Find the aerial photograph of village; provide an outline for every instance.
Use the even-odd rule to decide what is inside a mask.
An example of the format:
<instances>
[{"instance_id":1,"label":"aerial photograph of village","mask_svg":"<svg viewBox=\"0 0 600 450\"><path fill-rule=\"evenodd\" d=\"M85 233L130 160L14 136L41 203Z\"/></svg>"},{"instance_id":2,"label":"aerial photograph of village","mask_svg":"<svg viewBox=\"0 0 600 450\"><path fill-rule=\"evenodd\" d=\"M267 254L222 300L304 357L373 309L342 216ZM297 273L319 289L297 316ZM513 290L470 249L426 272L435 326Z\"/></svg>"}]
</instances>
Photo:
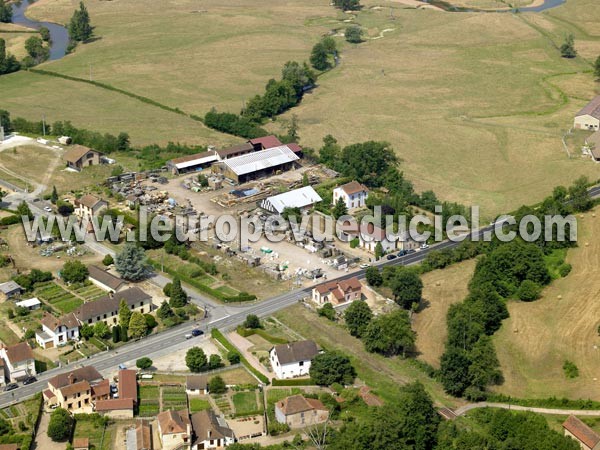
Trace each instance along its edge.
<instances>
[{"instance_id":1,"label":"aerial photograph of village","mask_svg":"<svg viewBox=\"0 0 600 450\"><path fill-rule=\"evenodd\" d=\"M600 2L591 0L0 0L0 450L187 450L210 449L251 450L600 450L600 186Z\"/></svg>"}]
</instances>

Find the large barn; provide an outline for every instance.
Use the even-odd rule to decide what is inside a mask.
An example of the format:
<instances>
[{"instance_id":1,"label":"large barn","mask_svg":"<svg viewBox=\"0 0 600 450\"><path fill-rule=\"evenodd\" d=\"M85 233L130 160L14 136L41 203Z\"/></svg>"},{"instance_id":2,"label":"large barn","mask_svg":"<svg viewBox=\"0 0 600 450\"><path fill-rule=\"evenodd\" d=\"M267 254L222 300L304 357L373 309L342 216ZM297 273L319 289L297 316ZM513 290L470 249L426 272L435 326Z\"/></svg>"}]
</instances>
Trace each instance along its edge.
<instances>
[{"instance_id":1,"label":"large barn","mask_svg":"<svg viewBox=\"0 0 600 450\"><path fill-rule=\"evenodd\" d=\"M574 121L574 129L583 129L599 131L600 127L600 95L598 95L576 114Z\"/></svg>"}]
</instances>

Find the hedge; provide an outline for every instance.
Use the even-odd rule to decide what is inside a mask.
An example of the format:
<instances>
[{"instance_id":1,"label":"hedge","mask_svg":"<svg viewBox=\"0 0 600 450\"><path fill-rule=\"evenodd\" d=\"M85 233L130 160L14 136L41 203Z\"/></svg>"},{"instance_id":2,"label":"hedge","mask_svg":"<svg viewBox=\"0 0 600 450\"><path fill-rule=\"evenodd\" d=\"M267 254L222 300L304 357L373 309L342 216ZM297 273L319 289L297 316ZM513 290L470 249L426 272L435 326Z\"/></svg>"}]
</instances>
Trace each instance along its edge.
<instances>
[{"instance_id":1,"label":"hedge","mask_svg":"<svg viewBox=\"0 0 600 450\"><path fill-rule=\"evenodd\" d=\"M515 398L501 394L486 393L486 402L506 403L528 407L536 407L562 409L600 410L600 402L589 399L576 399L576 400L564 398L550 397L551 398L529 399Z\"/></svg>"},{"instance_id":2,"label":"hedge","mask_svg":"<svg viewBox=\"0 0 600 450\"><path fill-rule=\"evenodd\" d=\"M238 351L236 347L232 345L222 333L221 331L214 327L211 331L211 337L220 343L224 347L229 351L234 351L240 355L240 362L253 374L260 380L265 384L269 385L269 379L248 362L246 358Z\"/></svg>"},{"instance_id":3,"label":"hedge","mask_svg":"<svg viewBox=\"0 0 600 450\"><path fill-rule=\"evenodd\" d=\"M311 379L280 379L272 378L272 386L313 386L317 384Z\"/></svg>"}]
</instances>

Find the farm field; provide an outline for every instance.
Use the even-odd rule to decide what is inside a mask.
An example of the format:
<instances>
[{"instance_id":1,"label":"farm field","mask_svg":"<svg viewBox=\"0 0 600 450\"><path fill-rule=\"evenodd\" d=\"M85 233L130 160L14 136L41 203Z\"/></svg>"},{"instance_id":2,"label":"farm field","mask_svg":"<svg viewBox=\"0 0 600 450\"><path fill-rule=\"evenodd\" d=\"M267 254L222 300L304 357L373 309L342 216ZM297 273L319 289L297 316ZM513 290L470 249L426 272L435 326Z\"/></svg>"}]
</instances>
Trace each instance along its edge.
<instances>
[{"instance_id":1,"label":"farm field","mask_svg":"<svg viewBox=\"0 0 600 450\"><path fill-rule=\"evenodd\" d=\"M502 328L493 336L505 380L504 384L495 388L498 392L519 397L547 397L551 396L600 400L600 385L598 378L600 367L600 339L598 332L600 309L597 299L599 288L595 267L600 261L600 245L596 239L600 231L600 223L595 216L599 212L598 208L578 219L578 233L579 247L569 250L566 261L574 267L568 277L556 280L544 290L542 299L531 303L513 302L509 303L510 318L504 321ZM572 361L579 368L579 377L572 379L566 379L562 366L566 359Z\"/></svg>"}]
</instances>

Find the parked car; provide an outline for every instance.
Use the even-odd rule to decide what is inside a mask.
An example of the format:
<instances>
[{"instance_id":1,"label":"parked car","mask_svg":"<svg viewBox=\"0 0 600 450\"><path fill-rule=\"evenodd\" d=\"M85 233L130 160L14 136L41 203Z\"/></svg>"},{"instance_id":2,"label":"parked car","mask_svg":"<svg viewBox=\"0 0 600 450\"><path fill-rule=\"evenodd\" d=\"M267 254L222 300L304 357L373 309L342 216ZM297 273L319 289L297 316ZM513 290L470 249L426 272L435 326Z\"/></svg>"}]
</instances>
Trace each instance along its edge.
<instances>
[{"instance_id":1,"label":"parked car","mask_svg":"<svg viewBox=\"0 0 600 450\"><path fill-rule=\"evenodd\" d=\"M420 248L422 249L426 249L429 248L429 245L425 243L423 243Z\"/></svg>"},{"instance_id":2,"label":"parked car","mask_svg":"<svg viewBox=\"0 0 600 450\"><path fill-rule=\"evenodd\" d=\"M46 206L42 209L44 209L44 211L48 212L52 212L52 208L48 206Z\"/></svg>"},{"instance_id":3,"label":"parked car","mask_svg":"<svg viewBox=\"0 0 600 450\"><path fill-rule=\"evenodd\" d=\"M193 329L191 333L195 337L203 335L205 333L202 330L198 329Z\"/></svg>"},{"instance_id":4,"label":"parked car","mask_svg":"<svg viewBox=\"0 0 600 450\"><path fill-rule=\"evenodd\" d=\"M6 392L14 390L18 388L19 387L17 383L8 383L4 389L4 392Z\"/></svg>"},{"instance_id":5,"label":"parked car","mask_svg":"<svg viewBox=\"0 0 600 450\"><path fill-rule=\"evenodd\" d=\"M185 335L185 339L190 339L194 336L190 333L186 334Z\"/></svg>"},{"instance_id":6,"label":"parked car","mask_svg":"<svg viewBox=\"0 0 600 450\"><path fill-rule=\"evenodd\" d=\"M396 255L399 257L403 256L407 254L407 251L406 250L402 250Z\"/></svg>"},{"instance_id":7,"label":"parked car","mask_svg":"<svg viewBox=\"0 0 600 450\"><path fill-rule=\"evenodd\" d=\"M394 254L389 254L386 256L387 260L392 260L398 257Z\"/></svg>"},{"instance_id":8,"label":"parked car","mask_svg":"<svg viewBox=\"0 0 600 450\"><path fill-rule=\"evenodd\" d=\"M126 368L127 367L123 364L119 364L118 367L120 370L125 370Z\"/></svg>"},{"instance_id":9,"label":"parked car","mask_svg":"<svg viewBox=\"0 0 600 450\"><path fill-rule=\"evenodd\" d=\"M23 385L28 385L33 383L37 381L36 377L33 376L29 376L23 381Z\"/></svg>"},{"instance_id":10,"label":"parked car","mask_svg":"<svg viewBox=\"0 0 600 450\"><path fill-rule=\"evenodd\" d=\"M366 268L370 267L370 264L366 263L361 263L359 267L362 269L366 269Z\"/></svg>"},{"instance_id":11,"label":"parked car","mask_svg":"<svg viewBox=\"0 0 600 450\"><path fill-rule=\"evenodd\" d=\"M414 249L409 249L408 251L407 249L407 254L411 254L416 252L416 250Z\"/></svg>"}]
</instances>

